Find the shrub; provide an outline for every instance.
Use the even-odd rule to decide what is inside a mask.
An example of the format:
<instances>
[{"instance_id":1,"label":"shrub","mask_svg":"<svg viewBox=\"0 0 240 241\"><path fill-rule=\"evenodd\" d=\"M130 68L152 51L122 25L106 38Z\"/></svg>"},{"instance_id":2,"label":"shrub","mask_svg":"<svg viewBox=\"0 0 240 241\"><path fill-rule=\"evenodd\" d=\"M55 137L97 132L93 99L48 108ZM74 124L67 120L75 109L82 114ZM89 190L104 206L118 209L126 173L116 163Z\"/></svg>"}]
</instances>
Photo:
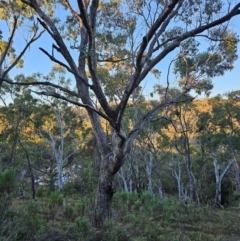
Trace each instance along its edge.
<instances>
[{"instance_id":1,"label":"shrub","mask_svg":"<svg viewBox=\"0 0 240 241\"><path fill-rule=\"evenodd\" d=\"M62 194L58 192L51 192L49 195L49 196L46 201L47 201L47 203L48 209L50 214L53 219L55 218L55 215L58 210L63 204L64 198Z\"/></svg>"},{"instance_id":2,"label":"shrub","mask_svg":"<svg viewBox=\"0 0 240 241\"><path fill-rule=\"evenodd\" d=\"M36 196L39 198L43 198L44 197L46 192L43 187L41 187L37 189Z\"/></svg>"},{"instance_id":3,"label":"shrub","mask_svg":"<svg viewBox=\"0 0 240 241\"><path fill-rule=\"evenodd\" d=\"M69 204L68 203L65 207L64 214L67 219L71 219L73 216L74 211L71 205Z\"/></svg>"},{"instance_id":4,"label":"shrub","mask_svg":"<svg viewBox=\"0 0 240 241\"><path fill-rule=\"evenodd\" d=\"M87 233L90 229L90 225L88 220L85 216L83 217L77 217L75 221L76 228L79 232L83 233Z\"/></svg>"},{"instance_id":5,"label":"shrub","mask_svg":"<svg viewBox=\"0 0 240 241\"><path fill-rule=\"evenodd\" d=\"M14 189L15 185L14 186L15 182L16 178L15 179L16 174L14 170L11 168L9 168L2 172L0 172L0 194L6 193L10 194L9 193Z\"/></svg>"},{"instance_id":6,"label":"shrub","mask_svg":"<svg viewBox=\"0 0 240 241\"><path fill-rule=\"evenodd\" d=\"M104 224L104 230L102 234L102 241L126 241L130 240L130 239L125 230L117 225L115 223L113 220L106 220Z\"/></svg>"}]
</instances>

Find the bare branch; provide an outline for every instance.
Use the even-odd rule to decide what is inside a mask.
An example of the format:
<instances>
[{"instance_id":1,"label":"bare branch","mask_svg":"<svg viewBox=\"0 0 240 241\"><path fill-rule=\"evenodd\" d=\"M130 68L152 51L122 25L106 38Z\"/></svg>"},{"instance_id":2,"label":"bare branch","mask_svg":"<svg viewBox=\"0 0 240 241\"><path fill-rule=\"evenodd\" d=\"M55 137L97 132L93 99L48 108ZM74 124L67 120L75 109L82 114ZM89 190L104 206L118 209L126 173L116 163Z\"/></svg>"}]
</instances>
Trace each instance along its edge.
<instances>
[{"instance_id":1,"label":"bare branch","mask_svg":"<svg viewBox=\"0 0 240 241\"><path fill-rule=\"evenodd\" d=\"M36 34L34 34L34 35L31 39L26 45L24 48L12 64L5 70L3 75L2 78L4 78L11 69L15 66L25 53L27 49L28 49L31 44L41 37L41 36L44 32L46 30L42 30L36 37Z\"/></svg>"},{"instance_id":2,"label":"bare branch","mask_svg":"<svg viewBox=\"0 0 240 241\"><path fill-rule=\"evenodd\" d=\"M173 0L168 6L162 13L158 18L156 21L149 30L147 34L143 37L141 45L136 58L136 65L137 69L141 69L142 65L142 60L143 54L148 44L156 32L157 30L173 10L176 5L179 1L180 0Z\"/></svg>"},{"instance_id":3,"label":"bare branch","mask_svg":"<svg viewBox=\"0 0 240 241\"><path fill-rule=\"evenodd\" d=\"M82 17L81 18L82 21L87 31L89 38L92 39L92 30L88 20L87 13L83 2L81 1L83 0L79 0L77 1L78 3L79 9ZM89 40L90 42L92 41L90 40Z\"/></svg>"},{"instance_id":4,"label":"bare branch","mask_svg":"<svg viewBox=\"0 0 240 241\"><path fill-rule=\"evenodd\" d=\"M36 0L30 0L29 2L24 0L20 0L31 7L36 11L39 16L43 21L40 20L40 22L48 32L51 36L56 42L60 50L62 55L66 60L71 68L74 72L78 73L78 69L76 65L65 44L57 28L54 24L52 20L42 11Z\"/></svg>"},{"instance_id":5,"label":"bare branch","mask_svg":"<svg viewBox=\"0 0 240 241\"><path fill-rule=\"evenodd\" d=\"M165 101L165 102L158 105L144 115L141 119L128 134L127 137L130 139L135 139L135 138L139 132L143 129L146 123L149 122L154 115L156 113L160 110L166 107L171 105L188 101L195 99L193 98L188 98L184 100L180 100L181 98L181 97L185 96L188 91L185 91L181 93L176 97L173 100L169 101Z\"/></svg>"},{"instance_id":6,"label":"bare branch","mask_svg":"<svg viewBox=\"0 0 240 241\"><path fill-rule=\"evenodd\" d=\"M205 25L203 25L197 28L187 32L176 38L175 41L166 48L160 53L154 59L149 62L147 66L143 71L136 82L137 87L140 83L146 76L152 68L171 52L176 48L180 46L181 43L185 40L190 37L194 37L197 34L204 32L204 31L221 24L231 19L232 17L240 14L240 3L239 3L227 14L225 16Z\"/></svg>"},{"instance_id":7,"label":"bare branch","mask_svg":"<svg viewBox=\"0 0 240 241\"><path fill-rule=\"evenodd\" d=\"M89 87L92 88L92 86L85 81L84 78L83 78L77 73L73 71L68 66L62 62L56 59L54 56L50 55L47 51L42 48L39 48L42 52L46 54L52 61L57 63L64 67L71 73L75 76L76 76L80 79L81 79L84 84ZM58 50L58 47L54 46L56 47L54 48Z\"/></svg>"},{"instance_id":8,"label":"bare branch","mask_svg":"<svg viewBox=\"0 0 240 241\"><path fill-rule=\"evenodd\" d=\"M15 34L17 27L17 23L18 19L15 15L14 18L13 28L10 36L10 37L7 44L6 48L3 53L0 60L0 68L1 68L3 63L10 48L12 44L13 38ZM4 76L0 76L3 77L4 79Z\"/></svg>"},{"instance_id":9,"label":"bare branch","mask_svg":"<svg viewBox=\"0 0 240 241\"><path fill-rule=\"evenodd\" d=\"M168 15L166 19L163 23L160 28L156 33L151 43L150 44L148 52L146 57L145 57L147 61L152 55L152 53L156 51L154 48L155 44L157 43L159 38L161 35L166 29L172 19L177 15L178 11L182 5L183 1L184 0L180 0L175 10L172 10L170 14ZM160 44L159 47L164 45Z\"/></svg>"},{"instance_id":10,"label":"bare branch","mask_svg":"<svg viewBox=\"0 0 240 241\"><path fill-rule=\"evenodd\" d=\"M39 95L51 96L55 98L63 100L69 103L73 104L77 106L86 108L88 110L96 113L100 116L108 121L114 128L114 124L110 118L106 115L100 111L97 110L89 105L80 103L76 101L74 101L62 95L55 92L49 91L42 91L40 92L34 91L31 92L38 94Z\"/></svg>"},{"instance_id":11,"label":"bare branch","mask_svg":"<svg viewBox=\"0 0 240 241\"><path fill-rule=\"evenodd\" d=\"M67 7L68 7L73 16L80 22L82 21L81 16L82 15L80 15L75 11L74 10L70 4L68 0L63 0L63 4Z\"/></svg>"},{"instance_id":12,"label":"bare branch","mask_svg":"<svg viewBox=\"0 0 240 241\"><path fill-rule=\"evenodd\" d=\"M14 82L10 80L1 78L0 81L5 82L12 85L30 86L35 85L37 86L41 85L50 86L58 89L66 93L71 95L71 96L79 98L79 96L76 92L72 91L69 90L61 86L54 84L50 82L37 82L39 81L31 82Z\"/></svg>"},{"instance_id":13,"label":"bare branch","mask_svg":"<svg viewBox=\"0 0 240 241\"><path fill-rule=\"evenodd\" d=\"M103 59L99 59L96 61L101 62L107 62L116 63L124 61L131 59L130 57L128 58L126 58L114 60L113 57L109 57L111 58Z\"/></svg>"},{"instance_id":14,"label":"bare branch","mask_svg":"<svg viewBox=\"0 0 240 241\"><path fill-rule=\"evenodd\" d=\"M199 37L203 37L208 39L212 41L219 42L226 41L223 39L213 38L203 34L198 34L194 36ZM228 42L231 42L236 43L240 42L240 40L228 40Z\"/></svg>"}]
</instances>

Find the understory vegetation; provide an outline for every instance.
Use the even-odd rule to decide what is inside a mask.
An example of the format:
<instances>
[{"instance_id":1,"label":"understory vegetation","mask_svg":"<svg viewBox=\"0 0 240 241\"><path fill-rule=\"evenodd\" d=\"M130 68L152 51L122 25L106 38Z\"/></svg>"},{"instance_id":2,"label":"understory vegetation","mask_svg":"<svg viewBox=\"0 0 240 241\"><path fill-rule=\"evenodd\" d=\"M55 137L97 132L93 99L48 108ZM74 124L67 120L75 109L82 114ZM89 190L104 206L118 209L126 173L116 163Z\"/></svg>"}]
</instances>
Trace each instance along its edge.
<instances>
[{"instance_id":1,"label":"understory vegetation","mask_svg":"<svg viewBox=\"0 0 240 241\"><path fill-rule=\"evenodd\" d=\"M183 201L179 201L172 197L165 198L161 200L146 191L140 195L127 193L123 191L115 193L113 202L112 213L112 219L106 220L103 229L98 230L91 228L92 206L93 199L89 196L79 198L66 194L65 198L59 193L50 193L45 197L40 197L35 200L21 199L13 199L11 205L4 208L4 214L1 218L0 234L2 241L8 240L45 241L63 241L68 240L73 241L77 240L88 241L151 241L153 240L166 241L233 241L240 240L240 229L239 231L240 219L239 215L240 209L238 206L229 208L224 208L218 211L209 205L200 205Z\"/></svg>"}]
</instances>

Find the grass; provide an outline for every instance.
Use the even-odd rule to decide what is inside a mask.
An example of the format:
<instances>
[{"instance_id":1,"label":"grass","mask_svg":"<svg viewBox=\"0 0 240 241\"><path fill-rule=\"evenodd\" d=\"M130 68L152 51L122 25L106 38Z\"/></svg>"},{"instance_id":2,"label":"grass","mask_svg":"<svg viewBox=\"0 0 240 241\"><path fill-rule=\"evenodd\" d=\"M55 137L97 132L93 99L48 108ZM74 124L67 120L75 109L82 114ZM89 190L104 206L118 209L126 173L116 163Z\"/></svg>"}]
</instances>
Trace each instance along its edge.
<instances>
[{"instance_id":1,"label":"grass","mask_svg":"<svg viewBox=\"0 0 240 241\"><path fill-rule=\"evenodd\" d=\"M32 205L30 200L22 200L14 199L11 209L15 211L20 210L27 215L36 215L35 223L41 227L43 219L47 225L47 229L41 232L55 233L58 232L58 236L64 236L66 240L109 241L192 241L240 241L240 218L238 208L231 208L215 209L209 206L198 206L194 203L188 203L180 202L173 198L161 200L147 193L143 193L140 198L135 194L131 194L120 192L115 194L113 201L113 206L112 211L113 215L112 219L106 222L105 229L100 231L91 229L89 222L89 217L91 214L91 206L87 199L75 200L67 196L65 207L58 202L50 202L56 205L49 205L49 199L43 198L36 201L36 207ZM36 241L41 241L39 234L35 238ZM55 196L51 197L55 199L59 199Z\"/></svg>"}]
</instances>

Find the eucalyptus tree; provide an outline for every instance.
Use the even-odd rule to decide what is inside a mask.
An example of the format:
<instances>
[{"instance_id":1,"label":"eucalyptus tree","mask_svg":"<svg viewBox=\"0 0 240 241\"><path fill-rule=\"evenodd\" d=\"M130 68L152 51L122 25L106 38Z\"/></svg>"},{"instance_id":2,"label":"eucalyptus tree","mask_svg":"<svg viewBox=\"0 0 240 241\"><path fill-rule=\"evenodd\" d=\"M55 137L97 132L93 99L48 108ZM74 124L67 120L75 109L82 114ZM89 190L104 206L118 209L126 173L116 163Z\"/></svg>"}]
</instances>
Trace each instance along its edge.
<instances>
[{"instance_id":1,"label":"eucalyptus tree","mask_svg":"<svg viewBox=\"0 0 240 241\"><path fill-rule=\"evenodd\" d=\"M174 145L179 154L182 155L184 160L186 164L186 170L189 182L188 184L189 188L187 188L188 190L190 200L194 200L195 194L195 179L192 167L191 143L194 140L195 124L197 118L196 113L194 110L194 105L190 103L184 103L182 104L175 105L174 111L173 109L172 113L174 118L171 122L173 127L175 131L174 136Z\"/></svg>"},{"instance_id":2,"label":"eucalyptus tree","mask_svg":"<svg viewBox=\"0 0 240 241\"><path fill-rule=\"evenodd\" d=\"M71 105L69 105L66 101L58 100L55 98L44 98L39 101L39 105L38 108L39 112L35 114L34 122L38 132L40 136L49 146L51 150L52 155L56 163L57 168L57 184L58 188L61 192L63 191L64 175L67 180L67 176L71 176L71 173L63 173L65 169L69 166L76 155L79 154L82 140L80 136L84 131L83 121L81 116L77 112L76 108ZM68 85L68 83L64 76L66 72L59 66L55 66L52 71L49 75L45 77L49 80L60 82L66 86ZM45 87L46 91L50 91L49 87ZM81 128L81 133L76 132ZM40 76L37 78L41 78Z\"/></svg>"},{"instance_id":3,"label":"eucalyptus tree","mask_svg":"<svg viewBox=\"0 0 240 241\"><path fill-rule=\"evenodd\" d=\"M224 176L232 164L234 164L235 170L235 179L239 189L239 177L238 154L240 150L238 144L240 140L240 130L239 121L240 113L239 100L236 99L238 91L234 91L227 94L227 99L219 98L213 99L212 108L212 117L209 121L209 126L212 131L215 135L215 142L219 143L220 154L225 149L225 156L226 161L225 168L220 168L220 164L218 159L214 155L214 162L216 181L216 194L215 203L218 207L221 203L221 183Z\"/></svg>"},{"instance_id":4,"label":"eucalyptus tree","mask_svg":"<svg viewBox=\"0 0 240 241\"><path fill-rule=\"evenodd\" d=\"M209 102L212 107L212 111L209 113L204 112L200 114L198 123L199 135L199 140L207 145L207 151L212 155L216 184L215 205L220 206L222 202L222 181L227 172L233 163L234 164L235 170L235 179L239 188L239 172L238 161L239 146L238 144L240 139L239 114L240 116L239 102L237 98L238 91L236 91L227 94L228 98L226 99L218 96L209 100Z\"/></svg>"},{"instance_id":5,"label":"eucalyptus tree","mask_svg":"<svg viewBox=\"0 0 240 241\"><path fill-rule=\"evenodd\" d=\"M122 126L125 116L125 111L129 104L129 100L134 93L155 68L161 68L158 64L174 50L178 50L177 55L181 58L197 54L198 39L207 39L209 46L206 51L210 60L214 51L214 46L218 46L217 56L214 60L213 66L223 61L225 70L232 68L235 57L236 36L227 30L229 21L240 14L240 4L230 0L227 5L220 0L208 1L196 0L147 1L141 0L119 1L80 0L76 1L64 0L54 1L55 6L66 10L65 15L61 14L61 18L49 17L43 10L42 1L34 0L20 0L27 6L32 8L38 16L38 20L48 33L54 42L51 53L42 48L39 49L53 61L62 65L74 76L77 94L71 90L72 94L79 97L80 101L74 103L86 108L95 134L100 155L100 170L95 203L95 215L93 219L93 226L101 227L104 221L111 213L111 202L114 191L113 183L114 177L124 163L136 137L150 119L162 109L173 104L187 99L186 94L193 88L198 88L198 82L185 81L181 92L172 99L163 98L163 101L142 115L140 119L134 125L130 131L125 132ZM117 85L122 79L116 74L124 69L124 86L121 90L123 95L116 96L115 105L109 104L104 85L105 80L98 68L111 65L108 75L114 77L113 85ZM102 117L112 126L111 146L101 124ZM68 100L64 93L70 93L67 88L54 86L63 90L62 94L46 91L38 93ZM233 46L233 55L228 59L224 56L230 42ZM98 104L94 105L96 99Z\"/></svg>"}]
</instances>

